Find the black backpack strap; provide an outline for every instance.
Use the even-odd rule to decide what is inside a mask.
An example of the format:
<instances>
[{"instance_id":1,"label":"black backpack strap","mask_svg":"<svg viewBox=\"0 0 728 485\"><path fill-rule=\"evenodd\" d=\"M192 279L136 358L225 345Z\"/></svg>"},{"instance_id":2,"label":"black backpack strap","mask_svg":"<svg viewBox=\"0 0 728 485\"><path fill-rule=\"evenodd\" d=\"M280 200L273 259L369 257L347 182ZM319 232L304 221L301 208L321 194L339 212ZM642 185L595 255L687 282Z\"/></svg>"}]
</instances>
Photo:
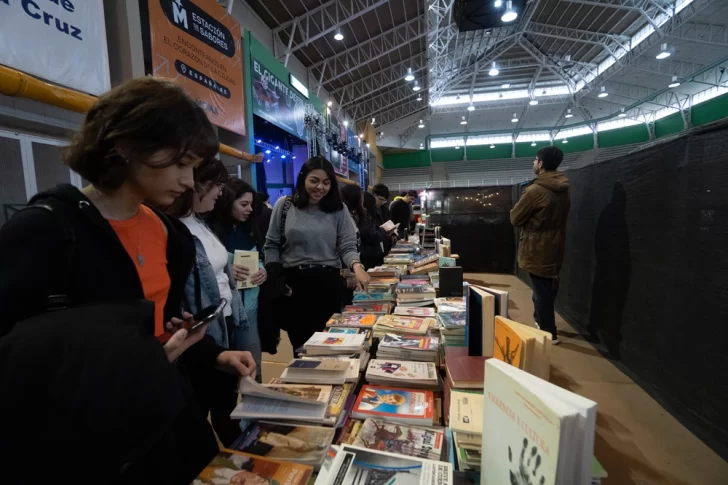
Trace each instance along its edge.
<instances>
[{"instance_id":1,"label":"black backpack strap","mask_svg":"<svg viewBox=\"0 0 728 485\"><path fill-rule=\"evenodd\" d=\"M281 216L280 231L280 251L282 255L283 250L286 240L285 232L287 215L292 205L292 197L286 197Z\"/></svg>"}]
</instances>

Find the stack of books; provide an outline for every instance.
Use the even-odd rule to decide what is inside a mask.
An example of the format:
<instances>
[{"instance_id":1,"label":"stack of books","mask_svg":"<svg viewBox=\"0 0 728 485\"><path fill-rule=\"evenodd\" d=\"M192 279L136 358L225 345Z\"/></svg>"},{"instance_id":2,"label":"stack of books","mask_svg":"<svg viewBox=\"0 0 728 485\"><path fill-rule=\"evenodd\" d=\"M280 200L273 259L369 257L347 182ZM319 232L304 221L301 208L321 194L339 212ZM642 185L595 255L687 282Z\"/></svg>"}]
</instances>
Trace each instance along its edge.
<instances>
[{"instance_id":1,"label":"stack of books","mask_svg":"<svg viewBox=\"0 0 728 485\"><path fill-rule=\"evenodd\" d=\"M340 427L343 421L347 416L345 412L347 401L351 395L355 385L351 383L346 383L342 385L332 385L329 397L325 418L322 422L323 425ZM269 388L279 389L285 383L279 378L273 378L268 385ZM315 386L299 386L311 388ZM290 387L291 385L286 385Z\"/></svg>"},{"instance_id":2,"label":"stack of books","mask_svg":"<svg viewBox=\"0 0 728 485\"><path fill-rule=\"evenodd\" d=\"M359 303L345 306L342 314L346 315L354 313L369 313L380 316L389 314L392 310L392 304L388 303L378 303L372 302L370 303Z\"/></svg>"},{"instance_id":3,"label":"stack of books","mask_svg":"<svg viewBox=\"0 0 728 485\"><path fill-rule=\"evenodd\" d=\"M370 269L367 271L370 276L371 280L388 279L399 279L401 275L401 268L398 266L391 266L383 265Z\"/></svg>"},{"instance_id":4,"label":"stack of books","mask_svg":"<svg viewBox=\"0 0 728 485\"><path fill-rule=\"evenodd\" d=\"M438 265L438 255L434 253L413 256L413 263L408 267L408 272L413 275L428 275L429 272L433 271L437 271Z\"/></svg>"},{"instance_id":5,"label":"stack of books","mask_svg":"<svg viewBox=\"0 0 728 485\"><path fill-rule=\"evenodd\" d=\"M374 336L381 339L386 333L392 333L412 335L426 335L429 329L435 325L435 318L406 317L393 315L385 315L378 318L373 330Z\"/></svg>"},{"instance_id":6,"label":"stack of books","mask_svg":"<svg viewBox=\"0 0 728 485\"><path fill-rule=\"evenodd\" d=\"M426 283L422 284L404 282L398 283L395 289L397 301L397 306L425 306L432 305L436 295L435 288Z\"/></svg>"},{"instance_id":7,"label":"stack of books","mask_svg":"<svg viewBox=\"0 0 728 485\"><path fill-rule=\"evenodd\" d=\"M413 307L405 307L399 306L394 308L393 315L398 316L421 317L436 317L436 313L435 309L431 308Z\"/></svg>"},{"instance_id":8,"label":"stack of books","mask_svg":"<svg viewBox=\"0 0 728 485\"><path fill-rule=\"evenodd\" d=\"M353 422L352 432L347 435L341 443L350 444L357 447L372 449L432 460L441 460L446 447L444 430L439 427L411 426L393 423L380 419L367 418L363 422L357 421Z\"/></svg>"},{"instance_id":9,"label":"stack of books","mask_svg":"<svg viewBox=\"0 0 728 485\"><path fill-rule=\"evenodd\" d=\"M377 353L377 357L384 359L404 360L426 362L435 362L437 358L439 347L439 338L426 335L402 335L391 333L387 333L380 340Z\"/></svg>"},{"instance_id":10,"label":"stack of books","mask_svg":"<svg viewBox=\"0 0 728 485\"><path fill-rule=\"evenodd\" d=\"M368 291L370 292L355 291L353 295L352 305L375 304L393 303L395 299L394 294L391 291L379 292Z\"/></svg>"},{"instance_id":11,"label":"stack of books","mask_svg":"<svg viewBox=\"0 0 728 485\"><path fill-rule=\"evenodd\" d=\"M328 403L332 389L330 385L290 385L284 384L268 386L259 384L248 377L241 379L240 392L243 397L231 413L231 418L235 419L258 420L304 421L318 423L322 423L325 419ZM338 379L332 379L335 383Z\"/></svg>"},{"instance_id":12,"label":"stack of books","mask_svg":"<svg viewBox=\"0 0 728 485\"><path fill-rule=\"evenodd\" d=\"M372 359L367 367L366 376L367 382L376 385L383 385L404 386L412 388L435 389L439 388L438 376L435 364L431 362L425 362L405 361L381 359Z\"/></svg>"},{"instance_id":13,"label":"stack of books","mask_svg":"<svg viewBox=\"0 0 728 485\"><path fill-rule=\"evenodd\" d=\"M466 306L464 297L450 297L448 298L435 298L435 305L438 311L437 318L437 328L439 329L443 346L465 346L465 334L467 314L466 313Z\"/></svg>"},{"instance_id":14,"label":"stack of books","mask_svg":"<svg viewBox=\"0 0 728 485\"><path fill-rule=\"evenodd\" d=\"M255 455L228 449L222 449L219 453L200 473L198 477L192 484L197 485L217 485L223 483L247 483L250 478L254 480L249 483L281 484L292 485L307 485L313 472L313 467L290 462L265 458L257 454Z\"/></svg>"},{"instance_id":15,"label":"stack of books","mask_svg":"<svg viewBox=\"0 0 728 485\"><path fill-rule=\"evenodd\" d=\"M353 334L322 332L315 332L309 340L303 346L305 356L339 355L343 355L361 352L364 348L366 336L362 334Z\"/></svg>"},{"instance_id":16,"label":"stack of books","mask_svg":"<svg viewBox=\"0 0 728 485\"><path fill-rule=\"evenodd\" d=\"M351 413L352 418L358 419L375 418L402 425L425 426L432 426L436 416L434 395L432 391L411 389L404 387L394 387L365 385L360 390Z\"/></svg>"},{"instance_id":17,"label":"stack of books","mask_svg":"<svg viewBox=\"0 0 728 485\"><path fill-rule=\"evenodd\" d=\"M484 395L476 393L452 390L449 408L449 425L453 432L453 438L455 442L455 456L460 470L481 470L481 448L483 429Z\"/></svg>"}]
</instances>

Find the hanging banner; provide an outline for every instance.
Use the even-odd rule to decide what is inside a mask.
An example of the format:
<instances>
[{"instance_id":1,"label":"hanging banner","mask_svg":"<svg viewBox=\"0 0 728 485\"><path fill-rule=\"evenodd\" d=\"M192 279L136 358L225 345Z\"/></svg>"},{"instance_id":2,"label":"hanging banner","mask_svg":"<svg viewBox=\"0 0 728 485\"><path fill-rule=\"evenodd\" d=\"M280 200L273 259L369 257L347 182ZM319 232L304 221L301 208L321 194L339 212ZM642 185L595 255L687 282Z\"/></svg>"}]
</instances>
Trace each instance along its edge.
<instances>
[{"instance_id":1,"label":"hanging banner","mask_svg":"<svg viewBox=\"0 0 728 485\"><path fill-rule=\"evenodd\" d=\"M304 140L308 139L304 129L304 119L307 112L314 112L311 103L304 98L284 81L276 77L257 60L252 58L252 77L253 113L265 119L275 125Z\"/></svg>"},{"instance_id":2,"label":"hanging banner","mask_svg":"<svg viewBox=\"0 0 728 485\"><path fill-rule=\"evenodd\" d=\"M0 63L66 87L97 96L110 89L110 78L103 6L102 1L74 0L0 0Z\"/></svg>"},{"instance_id":3,"label":"hanging banner","mask_svg":"<svg viewBox=\"0 0 728 485\"><path fill-rule=\"evenodd\" d=\"M145 0L148 4L152 70L154 75L173 79L182 86L204 110L214 125L245 136L242 52L240 25L214 0Z\"/></svg>"},{"instance_id":4,"label":"hanging banner","mask_svg":"<svg viewBox=\"0 0 728 485\"><path fill-rule=\"evenodd\" d=\"M346 157L338 152L337 150L332 148L330 156L330 161L332 164L336 173L345 177L348 177L348 169ZM342 142L346 139L341 134L343 126L340 124L338 119L332 114L330 116L330 130L339 135L338 142Z\"/></svg>"}]
</instances>

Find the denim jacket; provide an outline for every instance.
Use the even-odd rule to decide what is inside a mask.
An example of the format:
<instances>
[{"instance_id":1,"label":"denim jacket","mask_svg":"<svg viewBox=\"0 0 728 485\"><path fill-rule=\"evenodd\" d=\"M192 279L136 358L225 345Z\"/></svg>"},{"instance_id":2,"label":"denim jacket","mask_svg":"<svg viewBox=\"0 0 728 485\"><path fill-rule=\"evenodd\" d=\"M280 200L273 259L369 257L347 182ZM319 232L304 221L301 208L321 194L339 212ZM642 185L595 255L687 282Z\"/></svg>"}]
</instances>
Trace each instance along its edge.
<instances>
[{"instance_id":1,"label":"denim jacket","mask_svg":"<svg viewBox=\"0 0 728 485\"><path fill-rule=\"evenodd\" d=\"M219 300L220 296L218 284L202 243L197 237L193 235L196 248L195 265L189 275L185 286L184 299L185 310L193 314ZM249 330L249 323L245 313L240 293L236 288L229 263L225 269L231 289L232 296L231 307L234 326L244 331ZM212 336L216 343L226 349L239 350L228 333L225 318L221 315L217 322L211 323L206 331L208 335ZM199 272L201 295L201 308L197 307L195 299L195 266Z\"/></svg>"}]
</instances>

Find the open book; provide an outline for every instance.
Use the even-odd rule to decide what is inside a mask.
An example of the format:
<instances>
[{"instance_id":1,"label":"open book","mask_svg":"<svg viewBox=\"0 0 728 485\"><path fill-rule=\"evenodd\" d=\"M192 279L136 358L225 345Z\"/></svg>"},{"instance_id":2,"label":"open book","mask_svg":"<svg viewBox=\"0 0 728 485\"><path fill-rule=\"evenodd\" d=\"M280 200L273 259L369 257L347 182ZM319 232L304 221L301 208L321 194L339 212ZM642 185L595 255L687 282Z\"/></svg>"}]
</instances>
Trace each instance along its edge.
<instances>
[{"instance_id":1,"label":"open book","mask_svg":"<svg viewBox=\"0 0 728 485\"><path fill-rule=\"evenodd\" d=\"M511 483L588 484L592 476L597 403L589 400L496 359L490 359L485 362L483 425L481 471L483 485L498 485Z\"/></svg>"},{"instance_id":2,"label":"open book","mask_svg":"<svg viewBox=\"0 0 728 485\"><path fill-rule=\"evenodd\" d=\"M379 226L387 232L392 232L397 230L400 225L399 223L395 224L390 220L381 225L382 226Z\"/></svg>"},{"instance_id":3,"label":"open book","mask_svg":"<svg viewBox=\"0 0 728 485\"><path fill-rule=\"evenodd\" d=\"M242 398L229 417L233 419L264 419L320 422L324 420L331 391L331 386L291 385L283 385L277 384L268 386L259 384L249 377L244 377L241 382L239 387Z\"/></svg>"}]
</instances>

